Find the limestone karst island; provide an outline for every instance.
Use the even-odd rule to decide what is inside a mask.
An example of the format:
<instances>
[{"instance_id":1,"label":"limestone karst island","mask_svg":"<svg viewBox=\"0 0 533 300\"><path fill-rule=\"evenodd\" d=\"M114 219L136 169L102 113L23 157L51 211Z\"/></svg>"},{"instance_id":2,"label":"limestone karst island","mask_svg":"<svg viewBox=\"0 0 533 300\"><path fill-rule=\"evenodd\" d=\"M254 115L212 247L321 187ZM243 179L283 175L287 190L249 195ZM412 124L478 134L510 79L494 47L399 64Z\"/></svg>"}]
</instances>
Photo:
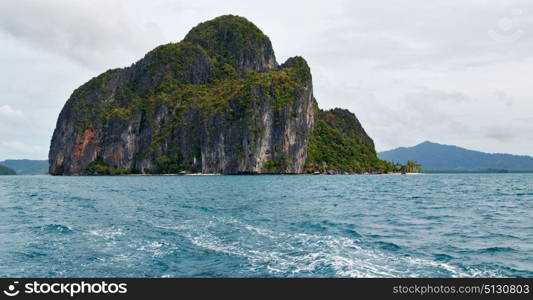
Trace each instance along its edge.
<instances>
[{"instance_id":1,"label":"limestone karst island","mask_svg":"<svg viewBox=\"0 0 533 300\"><path fill-rule=\"evenodd\" d=\"M247 174L275 173L282 174L319 173L337 174L354 173L387 173L396 167L377 158L372 139L366 133L354 114L344 109L320 110L314 97L311 71L304 58L296 56L281 64L277 62L270 40L260 29L243 17L225 15L200 24L193 28L181 42L159 46L130 67L110 70L92 79L74 91L59 116L49 152L50 173L54 175L95 175L197 173Z\"/></svg>"}]
</instances>

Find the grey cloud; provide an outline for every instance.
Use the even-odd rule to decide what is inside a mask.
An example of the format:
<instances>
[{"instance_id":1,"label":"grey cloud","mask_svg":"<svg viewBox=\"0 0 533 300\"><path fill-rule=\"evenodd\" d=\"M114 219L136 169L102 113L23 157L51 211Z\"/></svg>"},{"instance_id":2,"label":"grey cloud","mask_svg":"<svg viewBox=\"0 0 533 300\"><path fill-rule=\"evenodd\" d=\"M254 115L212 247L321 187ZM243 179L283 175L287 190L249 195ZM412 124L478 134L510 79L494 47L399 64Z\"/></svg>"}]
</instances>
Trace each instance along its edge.
<instances>
[{"instance_id":1,"label":"grey cloud","mask_svg":"<svg viewBox=\"0 0 533 300\"><path fill-rule=\"evenodd\" d=\"M464 103L477 101L466 94L456 91L444 91L433 89L427 87L417 86L413 92L407 94L406 98L415 102L415 105L429 104L433 106L436 105L443 104L447 102L454 103Z\"/></svg>"},{"instance_id":2,"label":"grey cloud","mask_svg":"<svg viewBox=\"0 0 533 300\"><path fill-rule=\"evenodd\" d=\"M533 55L533 41L531 37L533 26L533 20L530 15L533 11L533 4L523 1L514 3L499 1L433 1L413 0L407 5L402 1L373 1L363 5L359 2L346 2L342 15L338 16L339 20L332 26L323 29L320 35L327 37L330 45L343 45L343 47L329 47L325 44L319 45L324 39L316 39L314 50L323 55L331 55L355 59L370 60L375 62L377 68L400 68L413 67L418 68L446 63L449 68L454 67L459 68L477 63L484 64L504 60L527 59ZM509 42L501 42L507 37L513 36L514 32L521 32L520 36ZM500 22L509 18L512 24L502 30ZM513 7L521 11L521 15L513 15ZM496 33L491 38L490 32ZM494 39L500 36L501 40Z\"/></svg>"},{"instance_id":3,"label":"grey cloud","mask_svg":"<svg viewBox=\"0 0 533 300\"><path fill-rule=\"evenodd\" d=\"M345 107L355 112L379 150L412 145L425 140L457 145L490 152L504 152L533 155L531 86L530 79L533 75L533 3L528 0L398 0L354 1L342 0L320 1L256 1L230 0L226 1L122 0L67 1L17 0L0 2L0 107L7 106L22 113L23 118L9 121L0 115L0 134L4 141L0 146L0 160L12 157L47 158L47 150L59 111L75 88L107 69L131 64L157 45L180 40L193 25L219 15L231 13L246 16L271 37L278 59L282 62L290 56L303 55L312 68L316 96L322 108Z\"/></svg>"},{"instance_id":4,"label":"grey cloud","mask_svg":"<svg viewBox=\"0 0 533 300\"><path fill-rule=\"evenodd\" d=\"M506 93L502 91L495 91L494 93L496 100L506 105L507 106L511 106L513 103L513 97Z\"/></svg>"},{"instance_id":5,"label":"grey cloud","mask_svg":"<svg viewBox=\"0 0 533 300\"><path fill-rule=\"evenodd\" d=\"M511 126L507 125L506 125L498 127L494 126L493 126L486 129L486 136L489 138L504 142L514 139L513 138L509 133L513 131L512 130Z\"/></svg>"},{"instance_id":6,"label":"grey cloud","mask_svg":"<svg viewBox=\"0 0 533 300\"><path fill-rule=\"evenodd\" d=\"M156 45L162 36L158 27L154 22L140 23L136 22L123 13L127 6L127 2L119 1L77 1L61 0L49 1L27 0L25 1L1 1L0 6L2 13L0 20L0 30L26 43L30 47L36 47L62 56L69 57L89 68L105 66L115 66L128 63L132 55Z\"/></svg>"}]
</instances>

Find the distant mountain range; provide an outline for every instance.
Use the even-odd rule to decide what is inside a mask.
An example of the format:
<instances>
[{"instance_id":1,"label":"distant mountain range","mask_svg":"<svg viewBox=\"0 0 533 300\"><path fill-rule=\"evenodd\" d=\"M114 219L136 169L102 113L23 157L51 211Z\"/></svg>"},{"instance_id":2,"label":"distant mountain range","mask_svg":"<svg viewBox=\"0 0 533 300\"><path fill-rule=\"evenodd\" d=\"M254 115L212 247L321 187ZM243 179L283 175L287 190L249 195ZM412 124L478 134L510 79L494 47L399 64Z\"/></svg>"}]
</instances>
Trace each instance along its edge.
<instances>
[{"instance_id":1,"label":"distant mountain range","mask_svg":"<svg viewBox=\"0 0 533 300\"><path fill-rule=\"evenodd\" d=\"M426 172L529 172L533 171L533 157L507 154L493 154L470 150L455 146L449 145L445 145L427 141L412 147L402 147L391 150L378 153L379 158L392 162L405 163L409 160L413 160L421 164Z\"/></svg>"},{"instance_id":2,"label":"distant mountain range","mask_svg":"<svg viewBox=\"0 0 533 300\"><path fill-rule=\"evenodd\" d=\"M15 171L17 175L35 175L48 174L48 160L29 160L23 159L25 160L9 160L1 161L0 164L11 169Z\"/></svg>"},{"instance_id":3,"label":"distant mountain range","mask_svg":"<svg viewBox=\"0 0 533 300\"><path fill-rule=\"evenodd\" d=\"M13 170L7 167L0 164L0 175L16 175L16 172Z\"/></svg>"},{"instance_id":4,"label":"distant mountain range","mask_svg":"<svg viewBox=\"0 0 533 300\"><path fill-rule=\"evenodd\" d=\"M533 172L533 157L522 155L516 155L497 153L487 153L465 149L457 146L440 144L427 141L412 147L401 147L387 151L379 152L378 157L389 162L405 164L410 160L421 164L426 172ZM14 172L18 175L35 175L48 174L49 164L47 160L31 160L24 159L20 160L10 160L0 161L0 175L15 175Z\"/></svg>"}]
</instances>

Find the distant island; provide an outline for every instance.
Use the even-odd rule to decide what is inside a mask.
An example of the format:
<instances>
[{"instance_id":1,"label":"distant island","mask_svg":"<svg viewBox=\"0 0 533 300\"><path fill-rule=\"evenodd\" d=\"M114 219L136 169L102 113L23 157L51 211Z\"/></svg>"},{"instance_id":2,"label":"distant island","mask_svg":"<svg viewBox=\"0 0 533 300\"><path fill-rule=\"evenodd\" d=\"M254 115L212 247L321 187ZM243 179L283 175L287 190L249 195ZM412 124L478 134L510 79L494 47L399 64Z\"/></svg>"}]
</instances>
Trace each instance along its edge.
<instances>
[{"instance_id":1,"label":"distant island","mask_svg":"<svg viewBox=\"0 0 533 300\"><path fill-rule=\"evenodd\" d=\"M10 160L0 161L0 165L5 166L15 171L19 175L37 175L48 174L49 165L47 160L36 160L21 159L17 160Z\"/></svg>"},{"instance_id":2,"label":"distant island","mask_svg":"<svg viewBox=\"0 0 533 300\"><path fill-rule=\"evenodd\" d=\"M17 175L17 173L13 170L1 164L0 165L0 175Z\"/></svg>"},{"instance_id":3,"label":"distant island","mask_svg":"<svg viewBox=\"0 0 533 300\"><path fill-rule=\"evenodd\" d=\"M382 159L395 163L403 164L410 160L415 161L423 166L425 172L485 172L494 173L517 172L533 172L533 157L498 153L494 154L470 150L455 146L449 145L445 145L427 141L412 147L402 147L387 151L381 152L377 155Z\"/></svg>"},{"instance_id":4,"label":"distant island","mask_svg":"<svg viewBox=\"0 0 533 300\"><path fill-rule=\"evenodd\" d=\"M243 17L227 15L200 24L193 28L181 42L159 46L130 67L110 70L94 78L74 91L59 116L49 152L49 172L53 175L96 175L198 173L244 174L338 174L399 172L398 166L379 159L373 143L354 114L344 109L320 110L313 94L312 74L305 58L295 56L278 65L270 40L260 29Z\"/></svg>"}]
</instances>

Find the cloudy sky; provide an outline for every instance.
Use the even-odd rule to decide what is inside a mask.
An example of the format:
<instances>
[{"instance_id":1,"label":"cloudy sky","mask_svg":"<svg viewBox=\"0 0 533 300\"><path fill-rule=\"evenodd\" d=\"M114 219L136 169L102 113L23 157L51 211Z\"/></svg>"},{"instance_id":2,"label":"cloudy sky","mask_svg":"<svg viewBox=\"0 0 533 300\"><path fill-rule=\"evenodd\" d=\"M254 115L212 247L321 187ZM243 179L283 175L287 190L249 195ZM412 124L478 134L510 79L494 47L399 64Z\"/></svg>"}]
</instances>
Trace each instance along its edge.
<instances>
[{"instance_id":1,"label":"cloudy sky","mask_svg":"<svg viewBox=\"0 0 533 300\"><path fill-rule=\"evenodd\" d=\"M402 146L411 146L426 140L457 145L481 151L533 155L533 2L529 0L472 0L276 1L188 1L154 0L149 1L115 0L76 1L72 0L1 0L0 8L0 160L11 158L46 159L52 133L60 110L74 89L91 78L110 68L129 66L159 44L180 41L192 26L225 13L244 16L260 27L271 38L279 63L294 55L304 56L310 64L314 79L315 93L321 108L346 107L356 114L380 151Z\"/></svg>"}]
</instances>

